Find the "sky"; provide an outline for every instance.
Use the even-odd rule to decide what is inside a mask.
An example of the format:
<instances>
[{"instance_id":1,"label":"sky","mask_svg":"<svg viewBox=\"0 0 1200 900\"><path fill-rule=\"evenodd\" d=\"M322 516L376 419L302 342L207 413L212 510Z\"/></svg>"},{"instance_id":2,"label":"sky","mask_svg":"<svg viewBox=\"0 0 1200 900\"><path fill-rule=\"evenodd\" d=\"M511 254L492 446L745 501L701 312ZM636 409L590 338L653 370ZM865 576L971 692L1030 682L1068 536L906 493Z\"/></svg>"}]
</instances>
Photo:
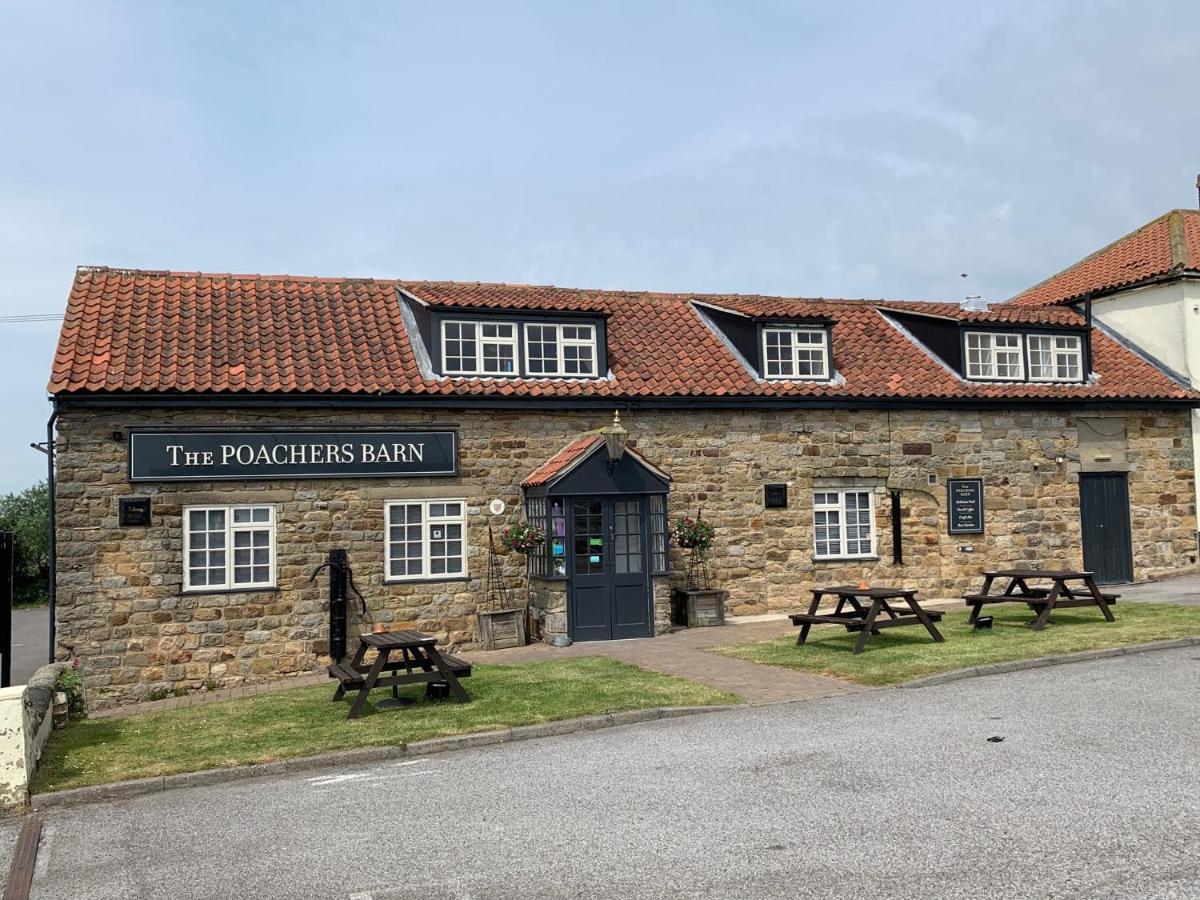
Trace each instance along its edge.
<instances>
[{"instance_id":1,"label":"sky","mask_svg":"<svg viewBox=\"0 0 1200 900\"><path fill-rule=\"evenodd\" d=\"M1194 8L1187 0L1021 2L954 0L923 2L478 2L0 2L0 316L63 312L75 266L501 281L601 288L958 300L971 293L1002 301L1171 208L1195 205L1200 158L1200 106L1195 101ZM0 492L17 490L45 476L45 459L28 445L45 437L48 379L59 323L0 323L0 399L7 423L0 437Z\"/></svg>"}]
</instances>

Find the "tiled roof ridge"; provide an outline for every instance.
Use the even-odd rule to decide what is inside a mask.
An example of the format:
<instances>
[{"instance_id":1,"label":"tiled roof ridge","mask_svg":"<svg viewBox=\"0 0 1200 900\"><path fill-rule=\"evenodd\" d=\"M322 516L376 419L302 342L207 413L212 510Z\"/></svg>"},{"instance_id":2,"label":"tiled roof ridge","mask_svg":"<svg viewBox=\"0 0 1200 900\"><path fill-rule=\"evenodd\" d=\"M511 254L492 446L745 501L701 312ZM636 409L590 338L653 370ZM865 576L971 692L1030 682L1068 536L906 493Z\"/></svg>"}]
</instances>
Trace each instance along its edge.
<instances>
[{"instance_id":1,"label":"tiled roof ridge","mask_svg":"<svg viewBox=\"0 0 1200 900\"><path fill-rule=\"evenodd\" d=\"M1175 208L1155 217L1089 254L1076 260L1059 271L1024 289L1003 302L1012 303L1035 293L1040 289L1063 277L1082 266L1099 258L1158 224L1166 221L1169 229L1172 258L1171 273L1193 269L1200 269L1200 259L1190 265L1186 240L1185 216L1195 216L1200 222L1200 209ZM1054 305L1066 303L1086 295L1086 291L1052 301ZM1136 279L1130 282L1117 284L1110 287L1124 287L1143 279Z\"/></svg>"},{"instance_id":2,"label":"tiled roof ridge","mask_svg":"<svg viewBox=\"0 0 1200 900\"><path fill-rule=\"evenodd\" d=\"M956 301L915 298L830 297L755 293L676 291L656 291L640 289L590 288L549 284L476 280L387 278L363 276L323 276L282 273L242 273L138 268L100 265L81 265L76 267L77 275L109 274L192 280L239 280L265 282L280 281L284 282L329 284L364 283L410 288L422 285L532 290L548 290L602 297L630 297L679 301L712 302L722 300L764 300L873 306L902 304L958 305Z\"/></svg>"}]
</instances>

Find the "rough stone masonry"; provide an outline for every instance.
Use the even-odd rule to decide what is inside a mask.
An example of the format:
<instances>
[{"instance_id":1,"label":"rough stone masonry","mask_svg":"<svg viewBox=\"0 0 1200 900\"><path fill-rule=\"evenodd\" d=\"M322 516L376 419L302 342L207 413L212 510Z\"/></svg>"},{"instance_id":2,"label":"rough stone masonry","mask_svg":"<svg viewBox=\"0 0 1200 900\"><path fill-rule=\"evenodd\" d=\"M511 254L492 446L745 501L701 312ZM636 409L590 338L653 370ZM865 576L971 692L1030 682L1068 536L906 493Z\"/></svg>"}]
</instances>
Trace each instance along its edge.
<instances>
[{"instance_id":1,"label":"rough stone masonry","mask_svg":"<svg viewBox=\"0 0 1200 900\"><path fill-rule=\"evenodd\" d=\"M131 703L155 693L232 685L316 671L328 662L326 585L308 578L332 546L345 547L374 621L417 627L453 645L471 645L485 586L487 525L498 530L522 519L521 479L572 439L607 423L612 413L471 410L347 412L280 406L267 412L230 408L186 411L139 406L100 410L62 404L57 425L57 654L81 657L93 706ZM630 411L622 415L638 451L672 478L669 515L702 512L718 532L711 565L716 585L728 590L732 615L796 609L813 584L868 580L916 586L926 597L953 596L978 583L981 570L1014 565L1081 566L1077 420L1071 411L990 410L738 410ZM459 430L460 474L452 477L129 484L125 442L113 438L133 426L444 427ZM1135 574L1140 578L1191 564L1196 558L1189 410L1136 413L1113 409L1086 413L1124 418L1126 425ZM243 592L183 593L182 507L202 503L263 503L276 509L277 588ZM466 497L468 508L468 578L436 582L384 583L384 502L389 500ZM813 561L813 489L859 485L874 492L878 558L846 562ZM965 537L947 535L945 481L951 476L981 476L985 486L986 532ZM118 497L150 495L154 510L149 527L118 527ZM890 495L900 490L904 564L893 565ZM526 593L524 558L511 554L502 558L505 577L518 597ZM783 509L764 510L762 486L770 481L789 484L789 505ZM667 628L667 586L654 585L657 630ZM672 550L672 583L682 582L683 558ZM534 597L554 597L558 585L533 584ZM506 513L493 517L487 507L496 497L505 500Z\"/></svg>"}]
</instances>

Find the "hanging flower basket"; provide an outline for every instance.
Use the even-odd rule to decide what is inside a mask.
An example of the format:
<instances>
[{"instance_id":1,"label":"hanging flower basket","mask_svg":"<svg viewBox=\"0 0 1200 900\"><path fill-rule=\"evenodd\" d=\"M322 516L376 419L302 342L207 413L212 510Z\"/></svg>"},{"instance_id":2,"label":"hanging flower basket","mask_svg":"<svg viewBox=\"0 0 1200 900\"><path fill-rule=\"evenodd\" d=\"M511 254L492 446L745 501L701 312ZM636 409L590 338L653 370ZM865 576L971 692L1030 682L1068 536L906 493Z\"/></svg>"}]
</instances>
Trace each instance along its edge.
<instances>
[{"instance_id":1,"label":"hanging flower basket","mask_svg":"<svg viewBox=\"0 0 1200 900\"><path fill-rule=\"evenodd\" d=\"M502 546L508 550L524 554L529 554L541 547L545 540L545 533L543 529L528 523L519 523L509 527L502 532L499 539Z\"/></svg>"}]
</instances>

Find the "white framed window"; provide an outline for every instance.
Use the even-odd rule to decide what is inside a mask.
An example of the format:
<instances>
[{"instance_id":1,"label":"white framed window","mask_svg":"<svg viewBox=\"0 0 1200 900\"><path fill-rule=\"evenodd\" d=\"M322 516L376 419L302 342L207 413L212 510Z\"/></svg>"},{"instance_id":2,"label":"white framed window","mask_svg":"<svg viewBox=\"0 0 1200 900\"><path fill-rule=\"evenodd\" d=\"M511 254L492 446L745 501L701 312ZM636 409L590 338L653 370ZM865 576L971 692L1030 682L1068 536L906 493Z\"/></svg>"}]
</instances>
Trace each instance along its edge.
<instances>
[{"instance_id":1,"label":"white framed window","mask_svg":"<svg viewBox=\"0 0 1200 900\"><path fill-rule=\"evenodd\" d=\"M385 502L385 581L436 580L465 577L467 573L466 501L462 499L394 501Z\"/></svg>"},{"instance_id":2,"label":"white framed window","mask_svg":"<svg viewBox=\"0 0 1200 900\"><path fill-rule=\"evenodd\" d=\"M192 506L184 508L184 591L232 590L275 586L275 512L272 506L235 505L231 506Z\"/></svg>"},{"instance_id":3,"label":"white framed window","mask_svg":"<svg viewBox=\"0 0 1200 900\"><path fill-rule=\"evenodd\" d=\"M442 325L442 374L469 375L516 375L517 330L515 323L459 321L444 321Z\"/></svg>"},{"instance_id":4,"label":"white framed window","mask_svg":"<svg viewBox=\"0 0 1200 900\"><path fill-rule=\"evenodd\" d=\"M1029 335L1027 339L1029 362L1029 380L1034 381L1080 381L1082 370L1082 341L1079 335Z\"/></svg>"},{"instance_id":5,"label":"white framed window","mask_svg":"<svg viewBox=\"0 0 1200 900\"><path fill-rule=\"evenodd\" d=\"M989 332L967 332L966 337L967 365L967 377L971 379L988 380L1024 380L1025 376L1021 335Z\"/></svg>"},{"instance_id":6,"label":"white framed window","mask_svg":"<svg viewBox=\"0 0 1200 900\"><path fill-rule=\"evenodd\" d=\"M769 327L763 329L763 355L765 376L770 379L828 380L828 334L825 328L803 328Z\"/></svg>"},{"instance_id":7,"label":"white framed window","mask_svg":"<svg viewBox=\"0 0 1200 900\"><path fill-rule=\"evenodd\" d=\"M594 376L597 372L596 355L596 331L593 325L579 325L532 323L525 325L526 374L533 377L548 376Z\"/></svg>"},{"instance_id":8,"label":"white framed window","mask_svg":"<svg viewBox=\"0 0 1200 900\"><path fill-rule=\"evenodd\" d=\"M821 559L874 557L875 548L874 497L870 490L841 490L817 491L813 493L814 525L814 558Z\"/></svg>"}]
</instances>

